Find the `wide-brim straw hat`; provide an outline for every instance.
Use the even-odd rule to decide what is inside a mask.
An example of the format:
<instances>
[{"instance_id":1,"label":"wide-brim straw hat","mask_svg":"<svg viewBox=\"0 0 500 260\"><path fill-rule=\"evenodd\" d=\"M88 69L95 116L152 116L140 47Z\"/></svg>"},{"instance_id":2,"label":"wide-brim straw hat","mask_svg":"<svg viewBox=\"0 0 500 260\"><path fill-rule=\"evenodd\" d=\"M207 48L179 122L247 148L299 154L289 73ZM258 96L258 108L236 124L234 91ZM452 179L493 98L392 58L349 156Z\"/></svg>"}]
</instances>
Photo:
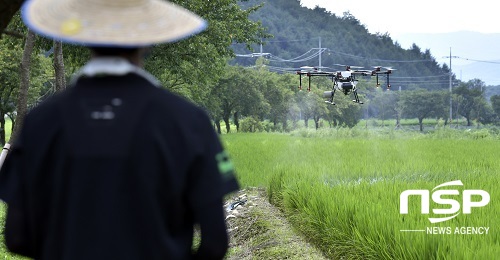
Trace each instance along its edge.
<instances>
[{"instance_id":1,"label":"wide-brim straw hat","mask_svg":"<svg viewBox=\"0 0 500 260\"><path fill-rule=\"evenodd\" d=\"M47 37L65 42L98 47L134 47L147 46L160 43L177 41L203 31L207 26L206 21L184 8L169 2L160 0L27 0L22 7L22 17L27 26L37 33Z\"/></svg>"}]
</instances>

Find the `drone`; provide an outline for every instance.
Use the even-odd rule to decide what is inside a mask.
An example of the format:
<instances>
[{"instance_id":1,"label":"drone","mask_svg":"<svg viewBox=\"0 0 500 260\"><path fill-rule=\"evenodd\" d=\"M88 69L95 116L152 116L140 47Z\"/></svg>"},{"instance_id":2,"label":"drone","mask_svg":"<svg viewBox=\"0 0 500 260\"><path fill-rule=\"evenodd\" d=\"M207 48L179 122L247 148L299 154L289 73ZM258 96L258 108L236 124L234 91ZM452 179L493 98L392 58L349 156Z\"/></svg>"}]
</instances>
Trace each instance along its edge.
<instances>
[{"instance_id":1,"label":"drone","mask_svg":"<svg viewBox=\"0 0 500 260\"><path fill-rule=\"evenodd\" d=\"M304 75L309 78L309 85L307 90L310 91L311 87L311 77L318 76L328 77L331 78L333 83L332 90L323 92L323 97L328 99L324 102L335 105L334 101L335 92L339 91L347 95L353 93L354 98L353 102L360 104L363 104L358 95L356 86L358 82L356 78L357 75L362 76L376 76L376 87L380 87L379 79L379 75L386 75L387 89L391 88L389 76L395 69L388 67L377 66L373 67L373 70L361 70L363 67L335 64L338 66L344 66L346 70L340 71L323 71L322 69L327 67L317 67L303 66L297 72L300 79L299 91L302 89L302 76Z\"/></svg>"}]
</instances>

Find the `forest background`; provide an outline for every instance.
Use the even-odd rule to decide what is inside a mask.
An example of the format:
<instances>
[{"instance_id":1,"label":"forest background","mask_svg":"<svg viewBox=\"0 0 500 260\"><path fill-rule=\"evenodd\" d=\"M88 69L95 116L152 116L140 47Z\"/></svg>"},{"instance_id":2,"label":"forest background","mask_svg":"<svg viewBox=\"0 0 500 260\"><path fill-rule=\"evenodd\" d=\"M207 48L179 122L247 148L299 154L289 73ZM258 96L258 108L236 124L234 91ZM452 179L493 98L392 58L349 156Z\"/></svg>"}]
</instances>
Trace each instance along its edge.
<instances>
[{"instance_id":1,"label":"forest background","mask_svg":"<svg viewBox=\"0 0 500 260\"><path fill-rule=\"evenodd\" d=\"M346 13L339 17L320 7L311 10L301 6L299 1L276 0L267 2L256 0L242 1L226 0L215 3L200 1L173 1L195 11L209 21L209 29L198 37L173 44L154 46L146 60L145 68L159 79L165 87L203 107L210 115L218 132L242 131L246 132L273 131L285 132L313 124L315 128L326 127L355 127L361 120L378 119L396 119L395 127L399 127L401 118L417 119L420 131L424 131L424 120L432 118L449 126L455 120L455 126L494 125L499 124L500 104L500 86L487 86L480 78L461 82L445 63L439 65L429 49L423 50L416 44L405 50L386 33L371 34L352 14ZM6 126L15 133L22 122L21 118L27 111L66 86L72 75L90 58L86 48L50 41L36 36L25 27L17 14L8 25L0 42L0 144L6 143ZM338 64L361 66L369 70L376 65L396 68L390 83L381 77L381 88L376 87L375 79L371 77L361 78L358 86L363 105L352 103L350 97L336 96L336 106L327 105L321 97L322 92L332 87L328 79L314 78L310 92L299 90L299 78L294 72L302 66L315 66L325 70L344 70Z\"/></svg>"}]
</instances>

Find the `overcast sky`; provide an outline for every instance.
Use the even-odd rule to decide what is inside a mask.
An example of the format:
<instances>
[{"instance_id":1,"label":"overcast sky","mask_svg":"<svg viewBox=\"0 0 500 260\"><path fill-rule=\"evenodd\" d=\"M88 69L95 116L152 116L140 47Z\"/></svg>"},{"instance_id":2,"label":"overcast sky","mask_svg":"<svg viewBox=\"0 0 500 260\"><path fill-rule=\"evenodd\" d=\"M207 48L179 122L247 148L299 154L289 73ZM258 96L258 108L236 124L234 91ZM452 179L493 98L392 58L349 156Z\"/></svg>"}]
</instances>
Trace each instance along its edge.
<instances>
[{"instance_id":1,"label":"overcast sky","mask_svg":"<svg viewBox=\"0 0 500 260\"><path fill-rule=\"evenodd\" d=\"M486 33L500 33L500 24L499 3L493 0L476 0L472 1L456 0L422 0L418 1L390 0L375 1L371 0L343 1L337 0L301 0L302 5L311 8L317 5L324 8L338 16L342 16L343 12L348 11L356 17L360 22L366 26L371 33L382 32L382 33L389 32L392 37L402 33L438 33L462 31L472 31Z\"/></svg>"},{"instance_id":2,"label":"overcast sky","mask_svg":"<svg viewBox=\"0 0 500 260\"><path fill-rule=\"evenodd\" d=\"M439 63L449 63L449 59L445 58L452 48L453 54L462 58L455 58L453 69L460 76L463 71L464 80L475 78L480 78L491 84L500 85L500 77L495 73L482 73L485 75L479 75L482 71L486 71L485 65L490 65L489 69L499 70L500 65L482 63L481 70L462 67L474 63L463 58L482 60L493 60L500 61L500 42L496 44L500 30L500 3L493 0L475 0L471 1L457 0L422 0L418 1L396 0L382 0L378 1L368 0L347 1L335 0L300 0L302 5L309 8L313 8L317 5L341 17L347 10L353 15L372 33L389 33L392 39L399 42L403 48L409 48L413 42L423 49L429 49ZM449 38L451 34L432 36L418 34L437 34L461 32L462 31L469 31L487 34L479 38L474 36ZM463 33L454 35L468 35Z\"/></svg>"}]
</instances>

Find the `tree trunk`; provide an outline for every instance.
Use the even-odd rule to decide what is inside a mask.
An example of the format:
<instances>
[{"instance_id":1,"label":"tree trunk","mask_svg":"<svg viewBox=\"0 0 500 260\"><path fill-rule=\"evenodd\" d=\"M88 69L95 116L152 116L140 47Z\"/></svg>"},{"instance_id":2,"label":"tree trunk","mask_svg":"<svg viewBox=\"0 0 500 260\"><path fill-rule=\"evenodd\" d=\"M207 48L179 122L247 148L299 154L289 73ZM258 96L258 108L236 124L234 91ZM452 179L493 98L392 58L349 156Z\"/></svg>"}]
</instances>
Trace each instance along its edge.
<instances>
[{"instance_id":1,"label":"tree trunk","mask_svg":"<svg viewBox=\"0 0 500 260\"><path fill-rule=\"evenodd\" d=\"M319 128L319 123L320 117L314 117L315 127L317 131Z\"/></svg>"},{"instance_id":2,"label":"tree trunk","mask_svg":"<svg viewBox=\"0 0 500 260\"><path fill-rule=\"evenodd\" d=\"M3 112L0 112L0 146L3 146L6 142L6 137L5 124L6 124L5 120L5 116Z\"/></svg>"},{"instance_id":3,"label":"tree trunk","mask_svg":"<svg viewBox=\"0 0 500 260\"><path fill-rule=\"evenodd\" d=\"M10 138L9 143L13 143L18 136L23 125L24 118L27 112L27 102L28 90L30 83L30 77L31 57L34 47L36 36L34 32L30 30L28 30L24 49L21 64L21 70L20 74L21 80L18 99L17 104L17 114L16 118L15 123L13 121L14 126L12 134Z\"/></svg>"},{"instance_id":4,"label":"tree trunk","mask_svg":"<svg viewBox=\"0 0 500 260\"><path fill-rule=\"evenodd\" d=\"M423 118L418 118L420 130L420 132L423 132Z\"/></svg>"},{"instance_id":5,"label":"tree trunk","mask_svg":"<svg viewBox=\"0 0 500 260\"><path fill-rule=\"evenodd\" d=\"M55 72L55 92L59 92L65 89L66 87L65 71L63 54L62 43L63 42L58 41L54 41L54 64L53 64Z\"/></svg>"},{"instance_id":6,"label":"tree trunk","mask_svg":"<svg viewBox=\"0 0 500 260\"><path fill-rule=\"evenodd\" d=\"M24 0L0 0L0 38L2 33L9 23L12 18L19 9L22 4Z\"/></svg>"},{"instance_id":7,"label":"tree trunk","mask_svg":"<svg viewBox=\"0 0 500 260\"><path fill-rule=\"evenodd\" d=\"M217 133L220 134L221 134L221 128L220 119L216 119L218 120L215 120L215 124Z\"/></svg>"},{"instance_id":8,"label":"tree trunk","mask_svg":"<svg viewBox=\"0 0 500 260\"><path fill-rule=\"evenodd\" d=\"M224 117L223 120L225 123L226 129L226 133L230 133L230 126L229 117Z\"/></svg>"},{"instance_id":9,"label":"tree trunk","mask_svg":"<svg viewBox=\"0 0 500 260\"><path fill-rule=\"evenodd\" d=\"M288 120L285 118L282 122L283 128L283 132L287 132L288 128Z\"/></svg>"},{"instance_id":10,"label":"tree trunk","mask_svg":"<svg viewBox=\"0 0 500 260\"><path fill-rule=\"evenodd\" d=\"M236 127L237 132L239 132L239 121L238 112L235 112L233 115L234 123Z\"/></svg>"},{"instance_id":11,"label":"tree trunk","mask_svg":"<svg viewBox=\"0 0 500 260\"><path fill-rule=\"evenodd\" d=\"M397 113L396 116L396 124L395 128L398 129L400 128L400 121L401 119L399 113Z\"/></svg>"}]
</instances>

